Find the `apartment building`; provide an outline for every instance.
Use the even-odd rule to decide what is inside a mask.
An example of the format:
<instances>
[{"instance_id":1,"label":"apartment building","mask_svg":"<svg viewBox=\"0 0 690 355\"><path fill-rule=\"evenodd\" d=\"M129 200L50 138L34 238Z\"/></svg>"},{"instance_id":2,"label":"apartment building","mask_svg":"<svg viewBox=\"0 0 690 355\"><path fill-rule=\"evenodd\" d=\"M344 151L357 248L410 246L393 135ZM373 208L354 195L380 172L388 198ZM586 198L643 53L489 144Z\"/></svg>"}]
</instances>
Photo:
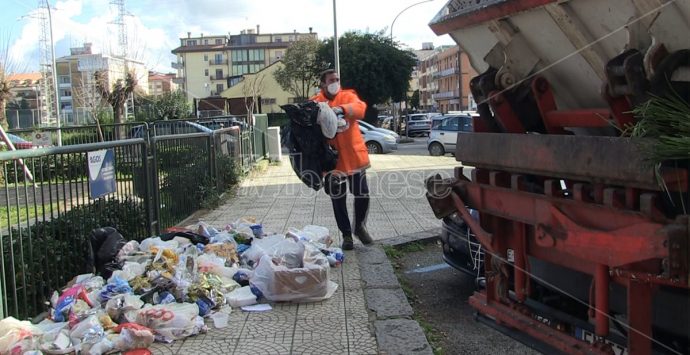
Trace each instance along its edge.
<instances>
[{"instance_id":1,"label":"apartment building","mask_svg":"<svg viewBox=\"0 0 690 355\"><path fill-rule=\"evenodd\" d=\"M154 96L160 96L166 93L177 91L178 85L172 81L174 80L176 74L172 73L159 73L150 71L148 75L148 89L149 95Z\"/></svg>"},{"instance_id":2,"label":"apartment building","mask_svg":"<svg viewBox=\"0 0 690 355\"><path fill-rule=\"evenodd\" d=\"M91 43L85 43L83 47L70 48L70 55L56 59L58 93L62 123L67 124L83 124L93 122L93 116L97 111L107 107L96 87L95 72L102 72L110 89L119 80L123 80L127 71L133 72L138 82L138 90L148 95L148 71L143 62L130 59L125 59L98 53L92 53ZM127 107L127 112L131 112L131 102Z\"/></svg>"},{"instance_id":3,"label":"apartment building","mask_svg":"<svg viewBox=\"0 0 690 355\"><path fill-rule=\"evenodd\" d=\"M22 73L9 75L5 78L9 85L10 97L6 104L5 113L9 128L25 128L48 123L47 118L43 117L45 99L42 84L43 80L40 72Z\"/></svg>"},{"instance_id":4,"label":"apartment building","mask_svg":"<svg viewBox=\"0 0 690 355\"><path fill-rule=\"evenodd\" d=\"M472 101L469 84L471 79L477 75L476 71L471 67L468 56L456 46L442 47L422 61L420 83L420 105L423 110L444 113L451 111L470 110L476 107Z\"/></svg>"},{"instance_id":5,"label":"apartment building","mask_svg":"<svg viewBox=\"0 0 690 355\"><path fill-rule=\"evenodd\" d=\"M257 24L256 29L246 29L235 35L217 35L192 37L190 32L186 38L180 38L180 46L171 51L177 56L177 61L171 64L177 71L177 77L174 81L186 92L189 103L193 103L195 98L218 96L225 90L239 83L244 75L258 72L283 57L288 47L294 42L302 38L310 37L317 38L317 34L310 28L308 33L299 33L295 31L288 33L260 33L260 28Z\"/></svg>"}]
</instances>

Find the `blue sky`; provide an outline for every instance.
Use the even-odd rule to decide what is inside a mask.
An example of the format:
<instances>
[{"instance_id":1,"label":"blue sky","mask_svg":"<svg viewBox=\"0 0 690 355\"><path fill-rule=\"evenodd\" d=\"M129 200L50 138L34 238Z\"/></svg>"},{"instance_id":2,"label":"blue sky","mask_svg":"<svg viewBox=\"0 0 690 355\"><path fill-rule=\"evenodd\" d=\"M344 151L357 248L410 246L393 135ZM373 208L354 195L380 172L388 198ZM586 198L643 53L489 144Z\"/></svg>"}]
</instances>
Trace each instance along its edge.
<instances>
[{"instance_id":1,"label":"blue sky","mask_svg":"<svg viewBox=\"0 0 690 355\"><path fill-rule=\"evenodd\" d=\"M125 18L128 30L129 53L147 64L150 69L162 71L170 70L170 63L175 57L169 52L179 45L179 39L191 31L193 36L230 33L237 34L243 29L260 27L261 33L278 32L307 32L310 26L322 38L333 36L333 13L331 0L153 0L124 0L128 14ZM56 52L57 57L69 54L69 48L80 46L85 42L92 42L96 52L108 53L117 40L116 28L112 23L115 18L115 10L108 0L48 0L53 9L53 27ZM37 7L38 0L3 0L4 5L0 15L0 47L8 47L11 61L16 71L29 71L38 69L38 46L39 30L38 21L30 17ZM391 23L399 12L420 0L403 1L337 0L338 34L351 30L374 32L385 29L389 32ZM445 4L445 0L434 0L414 6L400 15L393 28L394 38L412 48L421 48L421 42L432 42L436 45L454 44L449 36L438 37L428 28L428 23Z\"/></svg>"}]
</instances>

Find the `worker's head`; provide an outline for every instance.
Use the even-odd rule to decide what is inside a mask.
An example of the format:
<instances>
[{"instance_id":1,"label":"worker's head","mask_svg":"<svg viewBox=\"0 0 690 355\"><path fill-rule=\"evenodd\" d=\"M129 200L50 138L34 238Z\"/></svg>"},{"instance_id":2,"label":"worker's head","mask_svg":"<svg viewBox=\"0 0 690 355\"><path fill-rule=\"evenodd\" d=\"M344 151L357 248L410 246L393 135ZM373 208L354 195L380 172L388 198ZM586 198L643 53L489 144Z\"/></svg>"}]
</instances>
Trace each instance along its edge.
<instances>
[{"instance_id":1,"label":"worker's head","mask_svg":"<svg viewBox=\"0 0 690 355\"><path fill-rule=\"evenodd\" d=\"M333 69L329 69L322 72L320 76L320 88L321 90L327 98L332 99L335 97L340 90L340 79L338 73Z\"/></svg>"}]
</instances>

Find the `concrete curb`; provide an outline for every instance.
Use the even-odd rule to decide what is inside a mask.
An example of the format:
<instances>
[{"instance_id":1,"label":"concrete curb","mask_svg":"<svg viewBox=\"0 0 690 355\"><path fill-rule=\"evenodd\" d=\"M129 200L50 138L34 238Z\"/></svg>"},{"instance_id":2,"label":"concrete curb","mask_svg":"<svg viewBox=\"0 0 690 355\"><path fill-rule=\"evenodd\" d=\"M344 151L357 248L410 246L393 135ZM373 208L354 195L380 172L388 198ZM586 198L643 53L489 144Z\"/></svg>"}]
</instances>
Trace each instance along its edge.
<instances>
[{"instance_id":1,"label":"concrete curb","mask_svg":"<svg viewBox=\"0 0 690 355\"><path fill-rule=\"evenodd\" d=\"M383 249L383 245L397 246L417 241L431 241L438 237L441 228L387 239L371 246L364 246L356 245L355 249L359 263L360 272L363 283L364 295L368 310L375 314L374 329L380 352L387 354L419 354L432 355L433 351L419 323L411 318L414 312L405 295L390 262Z\"/></svg>"}]
</instances>

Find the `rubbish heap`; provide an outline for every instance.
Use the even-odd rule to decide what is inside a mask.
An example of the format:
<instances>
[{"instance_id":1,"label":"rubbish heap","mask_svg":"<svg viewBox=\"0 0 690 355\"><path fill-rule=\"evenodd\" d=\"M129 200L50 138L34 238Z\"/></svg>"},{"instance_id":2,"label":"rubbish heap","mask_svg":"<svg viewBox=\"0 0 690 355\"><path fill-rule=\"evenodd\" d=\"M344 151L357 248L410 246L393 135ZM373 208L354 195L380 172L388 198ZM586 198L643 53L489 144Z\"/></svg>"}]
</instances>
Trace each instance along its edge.
<instances>
[{"instance_id":1,"label":"rubbish heap","mask_svg":"<svg viewBox=\"0 0 690 355\"><path fill-rule=\"evenodd\" d=\"M292 229L284 235L264 235L262 226L251 219L242 219L219 230L202 223L184 228L176 228L163 235L140 241L127 241L113 228L98 228L90 234L92 253L88 263L96 272L75 276L61 292L55 291L52 296L48 316L38 324L9 317L0 321L0 354L64 354L68 353L97 354L146 348L155 341L168 343L207 331L204 318L210 318L216 328L228 327L228 316L233 308L250 306L262 302L294 301L307 302L329 299L339 286L329 279L329 270L343 262L342 249L331 247L332 241L327 228L309 225L300 230Z\"/></svg>"}]
</instances>

